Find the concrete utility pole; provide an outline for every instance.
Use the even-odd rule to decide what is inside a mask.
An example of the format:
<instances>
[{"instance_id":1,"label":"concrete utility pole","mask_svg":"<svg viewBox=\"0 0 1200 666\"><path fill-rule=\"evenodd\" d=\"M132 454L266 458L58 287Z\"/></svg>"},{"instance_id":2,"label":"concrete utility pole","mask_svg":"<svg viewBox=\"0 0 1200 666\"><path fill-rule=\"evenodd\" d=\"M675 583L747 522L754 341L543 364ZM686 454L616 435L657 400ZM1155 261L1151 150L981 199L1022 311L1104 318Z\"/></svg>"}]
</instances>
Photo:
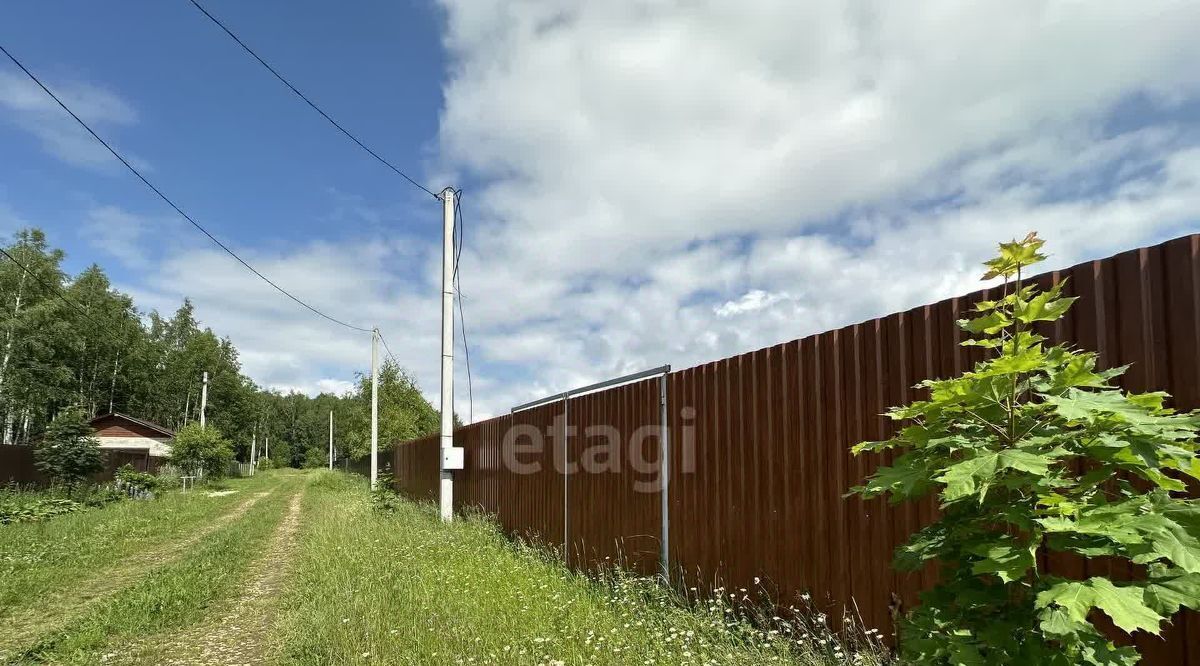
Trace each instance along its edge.
<instances>
[{"instance_id":1,"label":"concrete utility pole","mask_svg":"<svg viewBox=\"0 0 1200 666\"><path fill-rule=\"evenodd\" d=\"M255 423L253 427L252 436L252 445L250 453L250 462L253 475L253 469L256 464L256 439L257 423Z\"/></svg>"},{"instance_id":2,"label":"concrete utility pole","mask_svg":"<svg viewBox=\"0 0 1200 666\"><path fill-rule=\"evenodd\" d=\"M378 376L379 371L378 358L379 331L377 327L372 330L371 365L371 384L372 388L371 401L371 411L370 486L372 490L376 489L378 474Z\"/></svg>"},{"instance_id":3,"label":"concrete utility pole","mask_svg":"<svg viewBox=\"0 0 1200 666\"><path fill-rule=\"evenodd\" d=\"M329 414L329 458L328 460L329 470L333 470L334 450L333 440L334 434L334 422L333 411L331 410Z\"/></svg>"},{"instance_id":4,"label":"concrete utility pole","mask_svg":"<svg viewBox=\"0 0 1200 666\"><path fill-rule=\"evenodd\" d=\"M208 385L208 373L205 371L202 376L202 388L200 410L200 425L203 430L206 426L206 409Z\"/></svg>"},{"instance_id":5,"label":"concrete utility pole","mask_svg":"<svg viewBox=\"0 0 1200 666\"><path fill-rule=\"evenodd\" d=\"M461 464L454 466L453 427L453 343L454 338L453 315L453 285L455 262L454 239L456 191L448 186L441 194L444 215L443 228L442 325L441 362L441 388L440 403L441 419L440 442L441 455L440 476L440 514L443 521L450 522L453 516L453 469L461 468Z\"/></svg>"},{"instance_id":6,"label":"concrete utility pole","mask_svg":"<svg viewBox=\"0 0 1200 666\"><path fill-rule=\"evenodd\" d=\"M267 434L265 440L265 457L269 459L270 459L269 444L269 434Z\"/></svg>"}]
</instances>

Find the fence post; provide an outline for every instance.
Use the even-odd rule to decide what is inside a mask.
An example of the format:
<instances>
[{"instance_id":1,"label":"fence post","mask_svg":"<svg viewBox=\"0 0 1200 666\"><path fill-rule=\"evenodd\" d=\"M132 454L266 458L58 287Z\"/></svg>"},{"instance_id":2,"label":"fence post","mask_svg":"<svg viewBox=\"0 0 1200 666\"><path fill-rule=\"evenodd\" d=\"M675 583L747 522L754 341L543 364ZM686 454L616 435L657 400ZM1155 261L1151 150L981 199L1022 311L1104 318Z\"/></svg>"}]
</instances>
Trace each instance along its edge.
<instances>
[{"instance_id":1,"label":"fence post","mask_svg":"<svg viewBox=\"0 0 1200 666\"><path fill-rule=\"evenodd\" d=\"M565 566L570 567L569 544L569 525L568 521L569 513L569 497L568 490L569 468L568 457L569 453L568 438L569 427L568 422L569 394L563 393L563 430L562 434L563 448L562 462L563 492L564 549L563 554Z\"/></svg>"},{"instance_id":2,"label":"fence post","mask_svg":"<svg viewBox=\"0 0 1200 666\"><path fill-rule=\"evenodd\" d=\"M661 512L660 563L661 573L666 584L671 583L669 552L669 448L668 407L667 384L669 372L664 372L660 378L660 490Z\"/></svg>"}]
</instances>

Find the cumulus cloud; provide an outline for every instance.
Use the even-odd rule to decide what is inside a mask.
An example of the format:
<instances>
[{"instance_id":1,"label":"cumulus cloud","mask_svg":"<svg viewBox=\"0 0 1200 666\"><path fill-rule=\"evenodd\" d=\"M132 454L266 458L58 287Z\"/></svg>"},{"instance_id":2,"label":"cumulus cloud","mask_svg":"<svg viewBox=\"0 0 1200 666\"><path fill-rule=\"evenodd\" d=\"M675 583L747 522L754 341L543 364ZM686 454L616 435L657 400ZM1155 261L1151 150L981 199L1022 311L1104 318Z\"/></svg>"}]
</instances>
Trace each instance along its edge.
<instances>
[{"instance_id":1,"label":"cumulus cloud","mask_svg":"<svg viewBox=\"0 0 1200 666\"><path fill-rule=\"evenodd\" d=\"M479 181L477 236L462 260L482 357L517 365L502 389L511 403L544 391L662 363L697 363L974 289L977 267L996 241L1038 228L1050 241L1058 266L1196 229L1200 214L1196 121L1183 112L1200 94L1200 43L1188 36L1200 25L1200 8L1193 3L1081 4L1030 0L1015 3L895 2L536 2L442 0L447 16L446 46L453 58L440 128L445 157L462 175Z\"/></svg>"},{"instance_id":2,"label":"cumulus cloud","mask_svg":"<svg viewBox=\"0 0 1200 666\"><path fill-rule=\"evenodd\" d=\"M548 393L664 363L684 367L970 291L995 242L1036 229L1048 239L1054 268L1200 229L1200 43L1200 6L1190 2L1080 3L1033 0L1001 3L919 2L605 2L521 0L441 0L446 16L444 43L451 57L440 124L441 170L465 185L468 234L460 271L472 353L476 419ZM246 275L231 259L206 248L176 248L153 271L138 300L170 310L188 293L204 321L234 337L250 374L266 385L316 391L348 381L368 363L368 336L327 325ZM381 324L395 353L433 398L437 391L439 247L435 243L387 242L372 237L246 253L263 271L318 307L360 324ZM370 219L353 193L339 193L341 214ZM459 349L456 409L470 410Z\"/></svg>"}]
</instances>

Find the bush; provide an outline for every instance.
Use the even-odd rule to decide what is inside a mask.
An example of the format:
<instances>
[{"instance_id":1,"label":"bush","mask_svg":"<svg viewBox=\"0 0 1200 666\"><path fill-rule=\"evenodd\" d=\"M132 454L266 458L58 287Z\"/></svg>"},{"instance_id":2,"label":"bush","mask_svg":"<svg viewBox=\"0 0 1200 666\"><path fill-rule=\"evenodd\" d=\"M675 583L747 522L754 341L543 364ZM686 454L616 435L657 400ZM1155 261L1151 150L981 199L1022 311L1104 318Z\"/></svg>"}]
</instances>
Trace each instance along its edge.
<instances>
[{"instance_id":1,"label":"bush","mask_svg":"<svg viewBox=\"0 0 1200 666\"><path fill-rule=\"evenodd\" d=\"M328 456L327 449L317 447L306 449L304 458L303 467L310 469L319 469L328 467Z\"/></svg>"},{"instance_id":2,"label":"bush","mask_svg":"<svg viewBox=\"0 0 1200 666\"><path fill-rule=\"evenodd\" d=\"M78 485L60 485L42 489L35 489L31 487L7 486L0 489L0 525L18 522L36 522L86 508L97 508L121 499L125 496L110 486Z\"/></svg>"},{"instance_id":3,"label":"bush","mask_svg":"<svg viewBox=\"0 0 1200 666\"><path fill-rule=\"evenodd\" d=\"M231 444L213 427L202 428L198 423L192 423L185 426L177 432L172 447L170 462L181 471L201 476L208 479L219 479L225 477L233 458L233 450Z\"/></svg>"},{"instance_id":4,"label":"bush","mask_svg":"<svg viewBox=\"0 0 1200 666\"><path fill-rule=\"evenodd\" d=\"M115 488L133 498L144 499L153 498L154 492L160 488L160 479L151 473L138 471L130 464L126 464L117 470L115 477Z\"/></svg>"},{"instance_id":5,"label":"bush","mask_svg":"<svg viewBox=\"0 0 1200 666\"><path fill-rule=\"evenodd\" d=\"M59 515L76 511L84 507L84 504L66 498L44 498L23 504L11 503L0 503L0 524L5 524L25 522L38 522Z\"/></svg>"},{"instance_id":6,"label":"bush","mask_svg":"<svg viewBox=\"0 0 1200 666\"><path fill-rule=\"evenodd\" d=\"M858 444L855 452L903 449L890 467L881 467L857 492L868 498L889 493L893 502L938 494L941 518L912 536L896 553L896 568L917 571L929 561L939 562L939 584L922 595L922 603L901 624L901 658L908 664L1133 664L1140 658L1134 647L1118 647L1089 621L1102 611L1126 634L1141 630L1154 634L1182 606L1200 610L1200 500L1183 498L1186 477L1200 479L1196 437L1200 413L1179 414L1165 406L1165 393L1129 394L1109 385L1125 368L1096 370L1096 355L1063 345L1047 347L1032 326L1061 319L1076 299L1062 296L1063 282L1043 292L1022 282L1022 269L1043 259L1040 240L1034 235L1002 245L985 278L1004 277L1003 298L976 304L973 318L958 323L975 337L962 344L990 350L994 356L956 379L921 382L930 398L888 412L905 426L891 440ZM1129 561L1145 574L1139 581L1115 581L1101 575L1076 581L1038 570L1049 551Z\"/></svg>"},{"instance_id":7,"label":"bush","mask_svg":"<svg viewBox=\"0 0 1200 666\"><path fill-rule=\"evenodd\" d=\"M55 483L77 484L103 468L98 440L92 435L92 430L83 411L77 408L69 408L64 410L51 422L34 451L35 464L39 471Z\"/></svg>"},{"instance_id":8,"label":"bush","mask_svg":"<svg viewBox=\"0 0 1200 666\"><path fill-rule=\"evenodd\" d=\"M393 513L400 509L407 504L406 500L387 484L383 483L379 483L371 493L373 507L377 512L384 513Z\"/></svg>"},{"instance_id":9,"label":"bush","mask_svg":"<svg viewBox=\"0 0 1200 666\"><path fill-rule=\"evenodd\" d=\"M271 459L263 457L265 458L258 458L256 462L257 468L259 471L265 470L269 470L274 468L274 464Z\"/></svg>"}]
</instances>

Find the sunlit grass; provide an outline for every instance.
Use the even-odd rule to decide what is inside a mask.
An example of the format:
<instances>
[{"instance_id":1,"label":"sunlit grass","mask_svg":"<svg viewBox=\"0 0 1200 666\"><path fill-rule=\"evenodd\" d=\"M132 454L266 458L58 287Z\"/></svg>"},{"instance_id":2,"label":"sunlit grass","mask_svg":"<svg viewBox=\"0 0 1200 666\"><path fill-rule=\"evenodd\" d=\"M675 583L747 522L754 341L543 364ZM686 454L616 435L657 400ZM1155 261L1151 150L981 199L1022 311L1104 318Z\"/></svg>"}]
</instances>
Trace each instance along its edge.
<instances>
[{"instance_id":1,"label":"sunlit grass","mask_svg":"<svg viewBox=\"0 0 1200 666\"><path fill-rule=\"evenodd\" d=\"M95 664L110 660L120 660L124 641L189 626L202 620L211 606L220 600L237 594L238 584L283 517L290 493L284 491L300 483L298 479L287 479L282 489L262 499L238 519L206 536L178 560L152 570L130 587L120 591L65 627L43 638L23 654L18 663Z\"/></svg>"},{"instance_id":2,"label":"sunlit grass","mask_svg":"<svg viewBox=\"0 0 1200 666\"><path fill-rule=\"evenodd\" d=\"M727 595L690 604L654 581L613 573L601 581L571 573L538 549L512 544L489 522L476 518L443 525L428 508L404 501L393 502L391 512L374 512L361 482L328 473L307 497L298 569L283 604L278 646L283 663L455 664L459 663L552 664L878 664L884 654L877 640L865 635L863 649L855 651L831 639L831 632L817 636L815 626L765 618L766 624L750 622Z\"/></svg>"},{"instance_id":3,"label":"sunlit grass","mask_svg":"<svg viewBox=\"0 0 1200 666\"><path fill-rule=\"evenodd\" d=\"M137 552L186 537L190 531L207 524L253 493L276 482L263 476L256 479L232 482L239 493L209 498L203 488L185 493L169 492L153 500L125 500L35 523L22 523L0 526L0 621L9 614L43 603L45 596L120 563L122 559ZM24 493L25 496L38 496L42 493Z\"/></svg>"}]
</instances>

